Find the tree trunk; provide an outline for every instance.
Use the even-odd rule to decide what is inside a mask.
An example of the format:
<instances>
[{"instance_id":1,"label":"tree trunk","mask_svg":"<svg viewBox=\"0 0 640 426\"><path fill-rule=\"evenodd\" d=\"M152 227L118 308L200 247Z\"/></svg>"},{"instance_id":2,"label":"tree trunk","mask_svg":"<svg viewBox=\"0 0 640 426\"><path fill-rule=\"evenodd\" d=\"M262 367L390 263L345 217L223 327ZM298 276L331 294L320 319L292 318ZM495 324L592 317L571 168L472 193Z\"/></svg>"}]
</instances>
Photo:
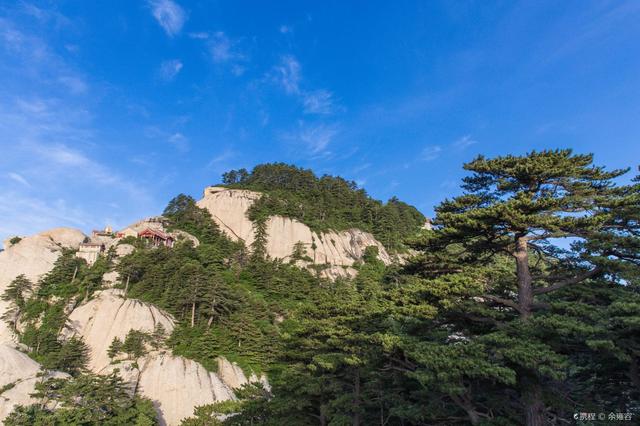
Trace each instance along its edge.
<instances>
[{"instance_id":1,"label":"tree trunk","mask_svg":"<svg viewBox=\"0 0 640 426\"><path fill-rule=\"evenodd\" d=\"M128 274L127 277L124 293L125 299L127 296L128 290L130 279L130 274Z\"/></svg>"},{"instance_id":2,"label":"tree trunk","mask_svg":"<svg viewBox=\"0 0 640 426\"><path fill-rule=\"evenodd\" d=\"M515 256L516 262L518 289L518 305L520 309L520 316L524 321L531 317L534 301L532 277L529 267L528 256L528 240L526 236L518 234L515 241L516 245ZM542 398L542 391L539 384L529 379L525 378L522 382L522 391L521 400L523 404L525 412L525 426L543 426L545 422L545 407Z\"/></svg>"},{"instance_id":3,"label":"tree trunk","mask_svg":"<svg viewBox=\"0 0 640 426\"><path fill-rule=\"evenodd\" d=\"M452 400L460 407L465 411L469 419L470 424L474 426L480 424L480 416L471 403L466 397L462 396L455 395L451 395Z\"/></svg>"},{"instance_id":4,"label":"tree trunk","mask_svg":"<svg viewBox=\"0 0 640 426\"><path fill-rule=\"evenodd\" d=\"M526 319L530 317L533 303L533 295L532 278L528 261L528 248L527 237L523 235L516 235L516 248L515 253L517 273L518 291L518 304L520 308L520 314L521 318Z\"/></svg>"},{"instance_id":5,"label":"tree trunk","mask_svg":"<svg viewBox=\"0 0 640 426\"><path fill-rule=\"evenodd\" d=\"M191 316L191 325L192 329L194 327L195 319L195 311L196 303L194 302L192 303Z\"/></svg>"},{"instance_id":6,"label":"tree trunk","mask_svg":"<svg viewBox=\"0 0 640 426\"><path fill-rule=\"evenodd\" d=\"M632 382L636 388L636 392L640 392L640 369L638 363L638 358L633 356L632 357L630 364L629 375L631 379Z\"/></svg>"},{"instance_id":7,"label":"tree trunk","mask_svg":"<svg viewBox=\"0 0 640 426\"><path fill-rule=\"evenodd\" d=\"M361 425L360 402L361 404L360 397L360 370L356 368L356 373L354 381L354 389L353 412L353 426L359 426Z\"/></svg>"},{"instance_id":8,"label":"tree trunk","mask_svg":"<svg viewBox=\"0 0 640 426\"><path fill-rule=\"evenodd\" d=\"M326 414L325 415L326 408L324 404L322 404L320 405L319 414L319 422L320 426L325 426L327 425L327 421Z\"/></svg>"},{"instance_id":9,"label":"tree trunk","mask_svg":"<svg viewBox=\"0 0 640 426\"><path fill-rule=\"evenodd\" d=\"M526 382L525 384L522 396L522 400L525 410L525 426L545 426L545 407L542 400L541 389L539 385L534 383Z\"/></svg>"}]
</instances>

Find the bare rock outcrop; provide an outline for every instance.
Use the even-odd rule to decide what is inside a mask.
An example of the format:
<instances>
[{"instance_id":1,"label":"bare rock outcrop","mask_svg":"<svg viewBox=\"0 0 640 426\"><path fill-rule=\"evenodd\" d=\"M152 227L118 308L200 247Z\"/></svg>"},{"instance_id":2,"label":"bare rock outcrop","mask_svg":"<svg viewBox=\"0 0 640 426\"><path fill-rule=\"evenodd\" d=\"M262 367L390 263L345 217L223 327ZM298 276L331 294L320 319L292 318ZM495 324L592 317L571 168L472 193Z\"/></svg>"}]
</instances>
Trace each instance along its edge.
<instances>
[{"instance_id":1,"label":"bare rock outcrop","mask_svg":"<svg viewBox=\"0 0 640 426\"><path fill-rule=\"evenodd\" d=\"M80 231L69 228L56 228L35 235L23 238L18 242L7 247L4 251L0 252L0 295L4 292L9 283L19 275L23 274L34 283L41 277L52 269L54 263L62 252L62 248L78 248L87 236ZM12 336L4 321L0 321L0 342L11 341ZM7 302L0 300L0 316L4 313L8 307Z\"/></svg>"},{"instance_id":2,"label":"bare rock outcrop","mask_svg":"<svg viewBox=\"0 0 640 426\"><path fill-rule=\"evenodd\" d=\"M122 290L114 289L108 289L96 293L93 299L73 310L69 317L68 328L65 332L66 337L74 335L80 336L89 347L90 353L89 369L97 373L111 363L106 351L114 338L124 339L131 329L149 332L153 332L157 324L161 324L168 334L174 329L174 322L170 315L150 304L134 299L126 299L122 297Z\"/></svg>"},{"instance_id":3,"label":"bare rock outcrop","mask_svg":"<svg viewBox=\"0 0 640 426\"><path fill-rule=\"evenodd\" d=\"M330 278L342 276L354 276L356 272L352 265L361 258L367 246L377 246L380 260L388 264L393 260L383 246L372 234L358 229L320 233L314 232L306 225L294 219L280 216L271 216L267 222L267 252L271 257L281 259L286 261L290 259L296 245L301 243L305 254L312 262L302 262L302 266L311 264L324 265L323 275ZM247 217L248 210L262 194L254 191L228 189L220 187L209 187L205 189L203 198L197 203L199 207L207 209L223 232L235 240L243 240L248 247L254 240L253 224Z\"/></svg>"},{"instance_id":4,"label":"bare rock outcrop","mask_svg":"<svg viewBox=\"0 0 640 426\"><path fill-rule=\"evenodd\" d=\"M8 416L16 405L21 405L25 406L38 402L29 395L34 392L35 384L42 379L36 376L40 371L40 364L30 358L10 345L5 343L0 343L0 424ZM67 377L66 373L52 372L48 377Z\"/></svg>"},{"instance_id":5,"label":"bare rock outcrop","mask_svg":"<svg viewBox=\"0 0 640 426\"><path fill-rule=\"evenodd\" d=\"M123 340L131 329L152 332L158 324L162 324L168 334L174 329L174 320L169 314L150 304L133 299L123 299L122 290L108 289L96 293L93 299L75 309L71 314L65 335L69 337L73 335L81 336L90 349L89 369L96 373L108 374L118 368L121 377L130 384L130 390L152 400L162 425L178 425L183 418L191 416L196 406L235 398L232 389L249 381L240 368L225 359L219 363L232 368L224 368L225 376L207 371L201 364L180 356L174 356L165 351L153 351L136 360L111 361L107 354L108 347L115 337ZM261 379L266 383L266 377Z\"/></svg>"},{"instance_id":6,"label":"bare rock outcrop","mask_svg":"<svg viewBox=\"0 0 640 426\"><path fill-rule=\"evenodd\" d=\"M215 373L209 372L199 363L179 356L174 356L167 353L152 353L138 361L140 368L140 373L137 390L140 395L150 398L158 411L161 424L172 425L178 425L183 418L193 415L193 410L197 406L236 398L232 391Z\"/></svg>"}]
</instances>

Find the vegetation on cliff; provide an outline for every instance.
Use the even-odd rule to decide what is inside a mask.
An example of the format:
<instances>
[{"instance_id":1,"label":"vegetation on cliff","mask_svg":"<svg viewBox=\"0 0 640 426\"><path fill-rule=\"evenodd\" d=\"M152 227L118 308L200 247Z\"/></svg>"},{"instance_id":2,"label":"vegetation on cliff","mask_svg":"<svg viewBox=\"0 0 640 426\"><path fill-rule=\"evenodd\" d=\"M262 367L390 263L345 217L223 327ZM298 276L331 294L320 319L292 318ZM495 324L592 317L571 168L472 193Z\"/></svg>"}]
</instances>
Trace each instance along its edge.
<instances>
[{"instance_id":1,"label":"vegetation on cliff","mask_svg":"<svg viewBox=\"0 0 640 426\"><path fill-rule=\"evenodd\" d=\"M277 361L288 367L273 377L271 395L247 400L238 415L228 418L223 424L314 424L447 425L458 424L547 425L573 422L574 412L621 413L628 417L639 415L640 295L638 291L638 272L640 265L640 185L637 178L631 185L616 185L614 180L624 173L592 166L592 157L559 150L488 159L480 157L464 166L471 173L463 182L464 194L439 205L433 231L424 231L411 245L420 253L403 267L386 267L370 258L353 282L329 285L315 304L300 306L283 325L283 348ZM208 409L222 413L226 408L213 405Z\"/></svg>"},{"instance_id":2,"label":"vegetation on cliff","mask_svg":"<svg viewBox=\"0 0 640 426\"><path fill-rule=\"evenodd\" d=\"M462 195L442 202L437 208L434 229L415 232L425 220L415 209L397 201L381 204L340 178L314 176L310 171L281 164L258 166L251 172L233 171L223 177L226 185L263 191L266 195L250 210L258 229L268 214L292 216L319 230L358 227L372 231L383 243L414 248L414 256L402 265L385 265L377 259L375 246L367 249L355 278L330 281L310 271L264 256L264 238L258 238L251 249L226 238L207 212L185 194L172 199L164 213L172 228L187 231L200 239L199 247L183 239L172 248L139 246L116 264L127 296L152 303L173 314L179 323L165 343L175 353L200 362L215 371L217 356L224 356L253 372L268 372L271 391L255 383L236 392L239 400L198 407L184 425L230 424L301 425L537 425L571 423L575 412L640 413L640 291L640 179L625 185L617 183L625 171L610 171L592 165L592 156L557 150L488 159L481 156L467 164ZM18 331L16 316L21 318L20 340L31 348L31 355L50 368L66 369L75 378L50 385L89 388L99 380L83 373L82 343L57 340L68 305L89 298L101 285L98 277L112 265L108 255L89 268L69 251L60 258L51 272L36 286L19 277L3 296L14 308L5 319ZM111 344L110 355L137 356L154 336L133 335ZM147 400L129 399L112 412L146 424ZM45 408L33 406L16 410L12 418L33 421ZM83 398L69 390L68 407ZM93 419L91 410L82 410L75 419Z\"/></svg>"},{"instance_id":3,"label":"vegetation on cliff","mask_svg":"<svg viewBox=\"0 0 640 426\"><path fill-rule=\"evenodd\" d=\"M388 249L397 250L404 248L403 241L416 233L425 222L426 218L415 208L393 197L385 204L372 198L354 182L330 175L317 176L310 170L281 163L257 165L250 173L243 169L230 171L223 174L223 184L228 187L255 190L265 194L250 208L250 219L257 221L273 215L279 215L294 218L307 225L315 231L340 230L355 228L370 232Z\"/></svg>"}]
</instances>

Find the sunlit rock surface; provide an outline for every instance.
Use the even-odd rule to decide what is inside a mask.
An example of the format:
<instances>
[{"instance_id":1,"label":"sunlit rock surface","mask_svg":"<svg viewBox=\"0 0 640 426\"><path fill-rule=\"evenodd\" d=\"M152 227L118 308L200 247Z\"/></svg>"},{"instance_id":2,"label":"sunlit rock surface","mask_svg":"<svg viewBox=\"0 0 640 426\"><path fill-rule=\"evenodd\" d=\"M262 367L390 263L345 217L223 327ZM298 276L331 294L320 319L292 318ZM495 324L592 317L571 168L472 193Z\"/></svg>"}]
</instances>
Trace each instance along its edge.
<instances>
[{"instance_id":1,"label":"sunlit rock surface","mask_svg":"<svg viewBox=\"0 0 640 426\"><path fill-rule=\"evenodd\" d=\"M4 343L0 343L0 422L3 422L6 416L8 416L16 405L28 405L38 402L29 395L34 392L35 384L43 378L36 377L40 370L40 365L25 354L17 350L9 344ZM47 377L67 377L65 373L53 372Z\"/></svg>"},{"instance_id":2,"label":"sunlit rock surface","mask_svg":"<svg viewBox=\"0 0 640 426\"><path fill-rule=\"evenodd\" d=\"M8 285L19 275L23 274L35 284L41 277L52 269L55 262L62 252L63 248L77 248L87 236L80 231L69 228L57 228L31 236L22 238L18 243L12 245L5 241L5 250L0 253L0 295L4 292ZM12 341L12 335L4 321L0 321L0 342ZM0 299L0 316L8 309L8 303Z\"/></svg>"},{"instance_id":3,"label":"sunlit rock surface","mask_svg":"<svg viewBox=\"0 0 640 426\"><path fill-rule=\"evenodd\" d=\"M306 225L294 219L278 216L271 216L267 222L267 253L273 258L281 259L285 261L290 260L296 244L302 243L306 254L313 261L299 262L303 267L312 263L318 265L326 265L321 274L332 279L341 276L354 276L356 272L352 265L362 257L367 246L378 246L379 258L388 265L392 260L383 245L374 238L372 234L357 229L353 229L337 232L316 233ZM207 209L223 232L235 240L243 240L248 247L254 240L253 224L247 217L248 210L261 195L259 192L244 190L227 189L219 187L209 187L205 189L203 198L197 203L199 207Z\"/></svg>"}]
</instances>

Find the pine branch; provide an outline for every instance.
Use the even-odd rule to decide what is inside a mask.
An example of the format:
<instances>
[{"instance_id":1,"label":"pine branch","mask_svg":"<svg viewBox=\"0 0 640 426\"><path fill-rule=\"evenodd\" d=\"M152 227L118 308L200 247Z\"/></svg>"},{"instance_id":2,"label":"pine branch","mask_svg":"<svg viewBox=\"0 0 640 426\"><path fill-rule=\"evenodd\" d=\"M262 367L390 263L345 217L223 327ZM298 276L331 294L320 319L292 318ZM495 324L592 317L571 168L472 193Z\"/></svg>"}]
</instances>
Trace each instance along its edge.
<instances>
[{"instance_id":1,"label":"pine branch","mask_svg":"<svg viewBox=\"0 0 640 426\"><path fill-rule=\"evenodd\" d=\"M517 310L519 312L521 312L521 308L516 302L512 300L506 299L491 295L483 295L482 297L484 298Z\"/></svg>"},{"instance_id":2,"label":"pine branch","mask_svg":"<svg viewBox=\"0 0 640 426\"><path fill-rule=\"evenodd\" d=\"M539 287L533 289L533 294L537 295L549 293L571 285L577 284L602 272L602 268L598 266L591 270L585 272L567 280L562 281L553 285L546 287Z\"/></svg>"}]
</instances>

